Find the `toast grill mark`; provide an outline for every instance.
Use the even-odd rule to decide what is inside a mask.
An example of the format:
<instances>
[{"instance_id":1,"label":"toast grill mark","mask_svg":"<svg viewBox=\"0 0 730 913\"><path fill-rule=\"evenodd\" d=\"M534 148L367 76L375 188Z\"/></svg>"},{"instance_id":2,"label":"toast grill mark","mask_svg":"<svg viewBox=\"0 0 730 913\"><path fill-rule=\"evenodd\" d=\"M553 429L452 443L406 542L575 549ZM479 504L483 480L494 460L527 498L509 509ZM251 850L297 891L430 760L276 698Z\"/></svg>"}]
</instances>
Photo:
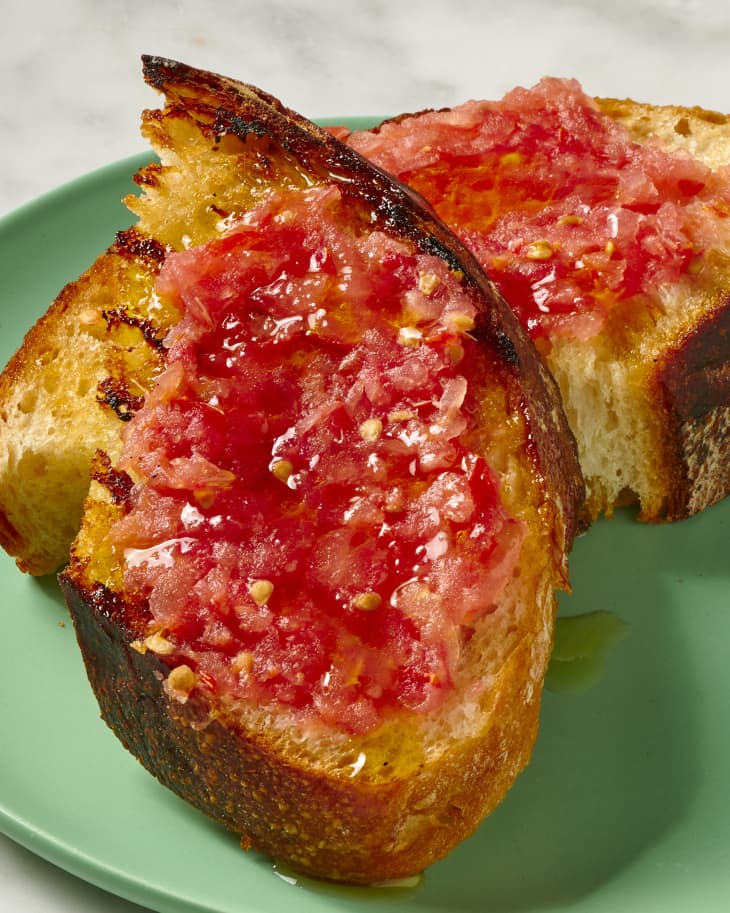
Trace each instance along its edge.
<instances>
[{"instance_id":1,"label":"toast grill mark","mask_svg":"<svg viewBox=\"0 0 730 913\"><path fill-rule=\"evenodd\" d=\"M162 166L158 163L150 163L145 166L143 170L135 174L133 177L134 182L141 187L155 187L159 185L160 181L160 176L162 172Z\"/></svg>"},{"instance_id":2,"label":"toast grill mark","mask_svg":"<svg viewBox=\"0 0 730 913\"><path fill-rule=\"evenodd\" d=\"M158 267L163 263L166 255L166 248L156 240L141 234L135 227L117 233L113 251L130 259L139 259L150 265ZM151 164L135 176L135 182L141 185L155 185L162 166Z\"/></svg>"},{"instance_id":3,"label":"toast grill mark","mask_svg":"<svg viewBox=\"0 0 730 913\"><path fill-rule=\"evenodd\" d=\"M90 471L91 478L104 486L110 495L112 502L117 505L128 506L133 483L129 475L124 471L114 468L108 455L99 449L95 454L92 460Z\"/></svg>"},{"instance_id":4,"label":"toast grill mark","mask_svg":"<svg viewBox=\"0 0 730 913\"><path fill-rule=\"evenodd\" d=\"M156 371L152 369L151 374L158 373L164 363L165 353L163 337L159 329L150 320L133 314L125 307L102 310L101 315L106 325L106 333L115 340L116 345L124 349L128 349L129 341L123 338L124 331L133 330L135 341L140 334L145 345L151 349L158 363ZM111 375L100 382L97 387L97 401L100 405L109 407L121 421L128 422L135 411L141 408L144 402L144 392L133 393L130 388L125 368L115 370L115 359L112 359ZM150 250L156 251L159 246L151 246Z\"/></svg>"},{"instance_id":5,"label":"toast grill mark","mask_svg":"<svg viewBox=\"0 0 730 913\"><path fill-rule=\"evenodd\" d=\"M161 354L164 349L163 339L158 328L150 320L131 314L125 307L103 310L102 315L107 324L108 331L112 331L117 328L125 326L139 330L145 343Z\"/></svg>"},{"instance_id":6,"label":"toast grill mark","mask_svg":"<svg viewBox=\"0 0 730 913\"><path fill-rule=\"evenodd\" d=\"M233 133L244 140L248 134L253 134L259 137L265 136L267 132L266 126L258 121L254 120L248 121L242 118L235 116L229 116L225 112L221 112L216 119L214 129L217 143L221 140L226 133Z\"/></svg>"},{"instance_id":7,"label":"toast grill mark","mask_svg":"<svg viewBox=\"0 0 730 913\"><path fill-rule=\"evenodd\" d=\"M121 378L114 378L110 377L101 381L98 386L97 402L101 405L110 407L122 422L130 421L135 411L141 408L144 402L144 396L132 394L129 390L126 381Z\"/></svg>"}]
</instances>

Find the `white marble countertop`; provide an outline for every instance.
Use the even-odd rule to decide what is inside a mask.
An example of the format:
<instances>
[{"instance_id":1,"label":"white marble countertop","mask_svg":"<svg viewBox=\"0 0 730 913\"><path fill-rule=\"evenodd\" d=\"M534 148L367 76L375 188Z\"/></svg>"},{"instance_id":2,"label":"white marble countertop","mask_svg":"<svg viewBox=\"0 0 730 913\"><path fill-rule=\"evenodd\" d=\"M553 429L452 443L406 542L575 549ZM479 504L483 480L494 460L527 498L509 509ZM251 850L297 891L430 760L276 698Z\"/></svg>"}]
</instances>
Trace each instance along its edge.
<instances>
[{"instance_id":1,"label":"white marble countertop","mask_svg":"<svg viewBox=\"0 0 730 913\"><path fill-rule=\"evenodd\" d=\"M3 73L0 112L0 215L65 181L144 148L137 129L140 108L157 102L141 81L138 60L142 52L170 56L259 84L308 117L350 114L381 114L456 103L470 97L497 97L516 84L531 84L544 74L577 76L591 93L652 101L697 104L722 110L730 108L727 86L730 9L724 0L459 0L448 3L419 0L229 0L210 15L208 5L191 0L162 0L142 6L129 0L64 0L53 5L42 0L25 0L4 14L0 46Z\"/></svg>"},{"instance_id":2,"label":"white marble countertop","mask_svg":"<svg viewBox=\"0 0 730 913\"><path fill-rule=\"evenodd\" d=\"M140 78L139 55L144 52L170 56L258 84L311 118L359 114L383 114L456 103L470 97L497 97L516 84L530 85L544 74L576 76L590 93L730 110L730 6L726 0L456 0L356 0L229 0L224 4L185 0L158 0L142 4L126 0L60 0L57 4L27 0L4 4L0 37L0 67L0 216L90 170L144 149L138 133L139 109L157 102ZM131 913L139 908L73 878L0 836L0 911L32 913Z\"/></svg>"}]
</instances>

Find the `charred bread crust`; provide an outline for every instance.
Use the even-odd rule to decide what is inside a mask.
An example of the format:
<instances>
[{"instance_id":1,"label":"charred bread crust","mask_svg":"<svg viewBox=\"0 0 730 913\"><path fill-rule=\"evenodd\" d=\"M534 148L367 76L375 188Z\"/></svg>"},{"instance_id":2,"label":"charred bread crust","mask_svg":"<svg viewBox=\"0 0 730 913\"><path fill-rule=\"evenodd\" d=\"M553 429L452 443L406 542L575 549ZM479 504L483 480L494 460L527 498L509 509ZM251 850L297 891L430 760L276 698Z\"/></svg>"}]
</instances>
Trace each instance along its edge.
<instances>
[{"instance_id":1,"label":"charred bread crust","mask_svg":"<svg viewBox=\"0 0 730 913\"><path fill-rule=\"evenodd\" d=\"M144 619L105 588L83 591L69 576L60 576L89 677L104 719L132 754L166 787L241 837L243 849L255 849L313 876L352 883L395 880L423 870L468 836L503 797L517 772L528 762L538 731L539 689L525 701L520 670L531 662L532 638L526 634L505 666L489 732L464 744L444 762L423 765L415 776L375 783L325 776L290 757L284 760L263 737L246 731L234 719L211 718L209 705L195 696L182 706L166 696L159 682L170 670L152 652L140 653L130 644L144 631ZM507 768L504 763L506 753L513 761Z\"/></svg>"},{"instance_id":2,"label":"charred bread crust","mask_svg":"<svg viewBox=\"0 0 730 913\"><path fill-rule=\"evenodd\" d=\"M666 507L666 520L681 519L697 512L724 498L730 490L730 295L723 295L713 309L658 361L651 379L657 402L662 405L666 417L664 424L666 431L664 442L668 472L674 481Z\"/></svg>"},{"instance_id":3,"label":"charred bread crust","mask_svg":"<svg viewBox=\"0 0 730 913\"><path fill-rule=\"evenodd\" d=\"M654 511L644 512L642 519L653 521L675 521L685 519L724 499L730 492L730 296L726 278L721 274L713 282L699 318L683 327L669 345L657 353L648 373L647 388L661 418L656 457L666 496ZM661 131L661 143L668 148L675 148L722 162L727 161L730 148L727 132L729 115L695 106L654 106L627 99L596 99L601 111L616 120L626 122L634 138L642 142Z\"/></svg>"}]
</instances>

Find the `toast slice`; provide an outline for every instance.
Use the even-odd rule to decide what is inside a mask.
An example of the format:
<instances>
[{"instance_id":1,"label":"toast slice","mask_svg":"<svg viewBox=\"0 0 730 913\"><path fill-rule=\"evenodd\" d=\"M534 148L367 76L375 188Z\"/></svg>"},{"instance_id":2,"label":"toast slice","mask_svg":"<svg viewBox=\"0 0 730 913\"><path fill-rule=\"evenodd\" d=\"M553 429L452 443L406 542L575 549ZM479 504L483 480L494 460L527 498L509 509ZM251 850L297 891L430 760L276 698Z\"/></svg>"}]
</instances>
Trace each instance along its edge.
<instances>
[{"instance_id":1,"label":"toast slice","mask_svg":"<svg viewBox=\"0 0 730 913\"><path fill-rule=\"evenodd\" d=\"M119 451L119 428L128 421L164 360L161 341L169 320L152 295L155 277L164 256L164 248L132 229L120 233L113 244L79 280L67 286L29 333L0 376L0 542L22 570L37 575L52 573L67 562L70 544L79 529L83 501L89 489L89 466L97 448L114 455Z\"/></svg>"},{"instance_id":2,"label":"toast slice","mask_svg":"<svg viewBox=\"0 0 730 913\"><path fill-rule=\"evenodd\" d=\"M102 716L124 744L163 784L273 858L315 877L366 884L413 875L450 851L497 805L529 758L536 735L542 682L551 647L556 588L566 586L566 561L583 492L574 445L553 383L517 320L469 254L412 193L333 138L258 89L175 62L145 57L145 79L165 96L164 108L144 113L143 132L161 158L138 176L143 195L128 202L139 218L134 237L155 254L133 299L145 302L130 345L108 347L127 362L111 386L143 392L113 440L93 456L93 482L69 565L60 578ZM130 252L113 249L101 261L128 264ZM129 308L127 271L118 287ZM101 337L111 332L102 308Z\"/></svg>"},{"instance_id":3,"label":"toast slice","mask_svg":"<svg viewBox=\"0 0 730 913\"><path fill-rule=\"evenodd\" d=\"M676 520L690 516L726 496L730 487L730 222L730 134L727 117L695 108L659 107L628 101L589 99L574 80L545 79L531 89L515 89L499 102L469 102L454 109L401 116L370 131L349 135L347 143L421 192L478 258L530 332L559 385L568 419L576 437L587 490L586 515L590 521L622 504L637 503L645 521Z\"/></svg>"}]
</instances>

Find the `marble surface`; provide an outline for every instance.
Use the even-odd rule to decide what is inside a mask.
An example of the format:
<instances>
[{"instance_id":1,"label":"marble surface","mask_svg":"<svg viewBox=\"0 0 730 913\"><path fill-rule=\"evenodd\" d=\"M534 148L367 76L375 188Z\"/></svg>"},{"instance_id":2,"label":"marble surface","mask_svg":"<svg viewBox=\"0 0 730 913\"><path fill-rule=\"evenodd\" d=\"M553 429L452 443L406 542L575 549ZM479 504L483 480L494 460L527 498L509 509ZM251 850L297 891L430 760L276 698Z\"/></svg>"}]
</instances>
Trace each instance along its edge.
<instances>
[{"instance_id":1,"label":"marble surface","mask_svg":"<svg viewBox=\"0 0 730 913\"><path fill-rule=\"evenodd\" d=\"M127 0L63 0L57 3L5 0L0 47L3 73L0 112L0 215L80 174L144 148L137 129L139 109L155 102L155 95L140 82L138 58L142 52L167 55L259 84L310 117L349 114L381 114L456 103L468 97L497 97L516 84L531 84L544 74L577 76L592 94L635 97L656 102L696 103L723 110L730 107L727 87L730 8L724 0L458 0L447 3L424 0L234 0L215 4L215 14L197 0L158 0L144 5Z\"/></svg>"},{"instance_id":2,"label":"marble surface","mask_svg":"<svg viewBox=\"0 0 730 913\"><path fill-rule=\"evenodd\" d=\"M451 0L450 4L428 0L286 0L232 0L218 4L189 0L159 0L143 4L127 0L61 0L57 3L3 0L0 36L0 216L90 170L144 149L138 133L139 109L157 102L139 76L139 55L144 52L167 55L259 84L311 118L349 114L383 114L456 103L470 97L497 97L516 84L531 84L544 74L576 76L592 94L633 97L657 103L670 102L730 110L730 7L725 0L498 0ZM0 838L0 911L34 913L132 913L140 908L74 879L5 838Z\"/></svg>"}]
</instances>

